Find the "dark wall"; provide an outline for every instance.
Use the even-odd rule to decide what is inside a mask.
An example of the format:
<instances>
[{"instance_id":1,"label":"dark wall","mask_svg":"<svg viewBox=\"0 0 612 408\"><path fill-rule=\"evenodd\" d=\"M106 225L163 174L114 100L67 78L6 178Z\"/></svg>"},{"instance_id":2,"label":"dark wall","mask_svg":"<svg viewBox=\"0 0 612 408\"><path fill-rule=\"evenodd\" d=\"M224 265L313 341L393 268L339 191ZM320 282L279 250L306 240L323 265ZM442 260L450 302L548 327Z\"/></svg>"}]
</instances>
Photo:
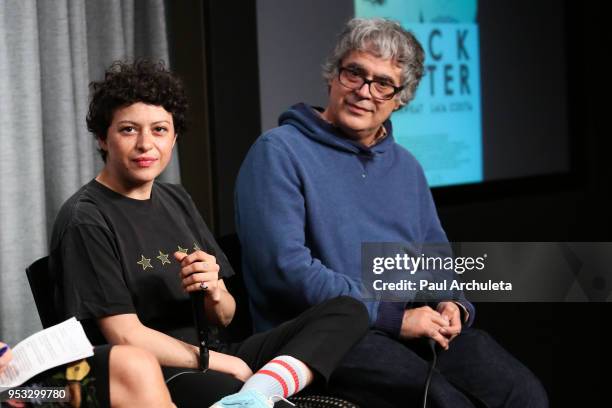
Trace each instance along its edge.
<instances>
[{"instance_id":1,"label":"dark wall","mask_svg":"<svg viewBox=\"0 0 612 408\"><path fill-rule=\"evenodd\" d=\"M262 132L277 126L279 114L298 101L305 101L314 106L324 106L327 100L327 88L321 72L322 63L334 46L333 41L342 25L354 16L353 0L319 0L297 1L275 0L258 0L257 5L261 118Z\"/></svg>"},{"instance_id":2,"label":"dark wall","mask_svg":"<svg viewBox=\"0 0 612 408\"><path fill-rule=\"evenodd\" d=\"M608 166L609 154L600 135L600 116L594 113L604 66L587 61L597 60L602 48L599 25L585 23L597 20L597 9L587 9L586 3L568 1L567 26L568 125L571 139L573 175L568 177L549 177L434 190L440 217L450 239L456 241L611 241L612 218L610 214L611 173ZM254 1L205 1L204 19L206 23L207 109L211 153L215 231L219 236L233 232L233 193L234 181L242 159L260 131L260 114L257 72L256 10ZM552 407L569 406L603 406L604 358L610 356L603 331L612 312L610 303L590 304L541 304L478 304L477 325L491 332L502 344L523 361L540 377L550 395ZM196 163L188 164L183 160L182 174L198 174L201 170Z\"/></svg>"},{"instance_id":3,"label":"dark wall","mask_svg":"<svg viewBox=\"0 0 612 408\"><path fill-rule=\"evenodd\" d=\"M204 218L213 231L219 235L233 232L233 188L239 167L249 148L260 132L260 120L255 1L222 1L182 0L166 2L169 25L171 62L173 68L184 80L191 106L188 133L178 140L181 166L182 183L190 193Z\"/></svg>"},{"instance_id":4,"label":"dark wall","mask_svg":"<svg viewBox=\"0 0 612 408\"><path fill-rule=\"evenodd\" d=\"M259 97L255 8L255 1L207 1L204 16L208 62L209 110L211 120L209 124L213 153L213 169L215 201L215 230L220 236L234 231L233 206L233 198L234 182L243 159L252 143L260 132Z\"/></svg>"},{"instance_id":5,"label":"dark wall","mask_svg":"<svg viewBox=\"0 0 612 408\"><path fill-rule=\"evenodd\" d=\"M602 78L606 77L603 66L587 62L600 52L603 28L597 24L596 11L576 2L568 2L567 41L567 65L569 84L569 126L572 148L573 177L529 179L514 183L501 183L454 190L433 190L438 203L439 215L451 241L612 241L612 218L610 214L612 189L607 142L600 135L603 119L596 108ZM571 406L609 406L609 397L604 396L604 379L609 378L605 361L611 356L604 333L606 321L612 312L612 303L551 303L529 304L502 303L477 305L477 325L489 331L498 341L529 366L539 377L549 392L552 407Z\"/></svg>"},{"instance_id":6,"label":"dark wall","mask_svg":"<svg viewBox=\"0 0 612 408\"><path fill-rule=\"evenodd\" d=\"M206 54L204 22L204 3L199 0L185 0L181 1L167 1L166 6L169 34L170 67L184 82L190 107L187 119L188 127L186 134L179 135L177 145L180 161L182 184L189 192L205 220L212 229L215 225L215 211L213 175L213 158L209 124L211 120L208 97L207 74L208 63Z\"/></svg>"}]
</instances>

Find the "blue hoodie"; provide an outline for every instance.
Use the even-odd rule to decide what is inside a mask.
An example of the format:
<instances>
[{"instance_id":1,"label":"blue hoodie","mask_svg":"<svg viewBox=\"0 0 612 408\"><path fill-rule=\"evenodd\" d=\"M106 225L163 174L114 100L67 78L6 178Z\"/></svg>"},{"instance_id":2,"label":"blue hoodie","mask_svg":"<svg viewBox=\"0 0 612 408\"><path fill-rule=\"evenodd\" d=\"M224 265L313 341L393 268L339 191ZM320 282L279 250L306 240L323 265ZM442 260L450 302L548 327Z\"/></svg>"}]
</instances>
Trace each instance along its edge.
<instances>
[{"instance_id":1,"label":"blue hoodie","mask_svg":"<svg viewBox=\"0 0 612 408\"><path fill-rule=\"evenodd\" d=\"M243 271L256 331L266 330L294 317L309 307L336 296L345 295L361 298L361 242L446 242L447 238L440 224L422 168L409 152L394 142L390 120L384 123L388 135L372 147L367 148L344 137L340 130L322 119L315 109L304 104L297 104L279 117L280 126L263 134L251 147L238 175L235 194L236 225L242 246ZM405 302L365 302L369 312L371 325L395 336L399 335ZM469 326L474 318L474 308L468 301L460 302L469 312Z\"/></svg>"}]
</instances>

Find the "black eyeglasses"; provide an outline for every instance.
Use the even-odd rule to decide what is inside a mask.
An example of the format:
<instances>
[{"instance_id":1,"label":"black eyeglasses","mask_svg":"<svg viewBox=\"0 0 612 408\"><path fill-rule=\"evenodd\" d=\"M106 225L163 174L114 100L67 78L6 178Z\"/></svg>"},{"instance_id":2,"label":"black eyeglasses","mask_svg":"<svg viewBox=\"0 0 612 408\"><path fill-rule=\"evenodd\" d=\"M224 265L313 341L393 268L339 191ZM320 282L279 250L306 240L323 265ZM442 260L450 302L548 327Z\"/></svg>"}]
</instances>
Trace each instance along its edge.
<instances>
[{"instance_id":1,"label":"black eyeglasses","mask_svg":"<svg viewBox=\"0 0 612 408\"><path fill-rule=\"evenodd\" d=\"M382 79L367 79L361 71L350 67L339 67L338 79L341 84L347 88L353 90L359 90L365 84L369 86L369 91L373 98L380 100L390 100L399 92L404 89L404 86L398 87L386 80Z\"/></svg>"}]
</instances>

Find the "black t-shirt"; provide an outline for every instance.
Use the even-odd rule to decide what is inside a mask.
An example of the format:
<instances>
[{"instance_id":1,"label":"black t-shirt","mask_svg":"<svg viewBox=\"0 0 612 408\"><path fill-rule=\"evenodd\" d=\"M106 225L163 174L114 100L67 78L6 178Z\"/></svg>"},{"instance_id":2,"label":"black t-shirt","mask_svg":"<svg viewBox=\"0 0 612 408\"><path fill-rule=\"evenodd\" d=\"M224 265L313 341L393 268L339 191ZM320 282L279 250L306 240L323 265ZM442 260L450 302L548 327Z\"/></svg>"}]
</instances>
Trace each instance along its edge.
<instances>
[{"instance_id":1,"label":"black t-shirt","mask_svg":"<svg viewBox=\"0 0 612 408\"><path fill-rule=\"evenodd\" d=\"M62 207L55 222L51 243L50 269L56 280L55 295L56 306L67 315L83 321L92 341L100 341L94 320L106 316L128 313L136 313L143 325L185 340L184 329L193 326L192 310L189 295L183 292L179 275L180 268L172 253L176 251L191 253L198 249L214 254L220 267L220 278L226 278L234 274L226 257L218 246L187 192L181 186L155 182L149 200L138 200L123 196L92 180L71 197Z\"/></svg>"}]
</instances>

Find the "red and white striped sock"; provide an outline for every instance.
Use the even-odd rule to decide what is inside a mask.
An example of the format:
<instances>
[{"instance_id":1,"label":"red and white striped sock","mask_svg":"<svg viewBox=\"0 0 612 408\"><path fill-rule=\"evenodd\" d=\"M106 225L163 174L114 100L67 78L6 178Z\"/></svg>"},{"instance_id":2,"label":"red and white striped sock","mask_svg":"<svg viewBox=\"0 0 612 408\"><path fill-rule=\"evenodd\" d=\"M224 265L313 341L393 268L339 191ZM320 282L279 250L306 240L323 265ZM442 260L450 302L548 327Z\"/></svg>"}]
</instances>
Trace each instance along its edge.
<instances>
[{"instance_id":1,"label":"red and white striped sock","mask_svg":"<svg viewBox=\"0 0 612 408\"><path fill-rule=\"evenodd\" d=\"M261 393L264 397L269 398L276 396L287 398L301 390L306 386L309 381L312 374L309 368L299 360L286 354L275 358L265 365L246 381L241 391L250 390L255 390Z\"/></svg>"}]
</instances>

